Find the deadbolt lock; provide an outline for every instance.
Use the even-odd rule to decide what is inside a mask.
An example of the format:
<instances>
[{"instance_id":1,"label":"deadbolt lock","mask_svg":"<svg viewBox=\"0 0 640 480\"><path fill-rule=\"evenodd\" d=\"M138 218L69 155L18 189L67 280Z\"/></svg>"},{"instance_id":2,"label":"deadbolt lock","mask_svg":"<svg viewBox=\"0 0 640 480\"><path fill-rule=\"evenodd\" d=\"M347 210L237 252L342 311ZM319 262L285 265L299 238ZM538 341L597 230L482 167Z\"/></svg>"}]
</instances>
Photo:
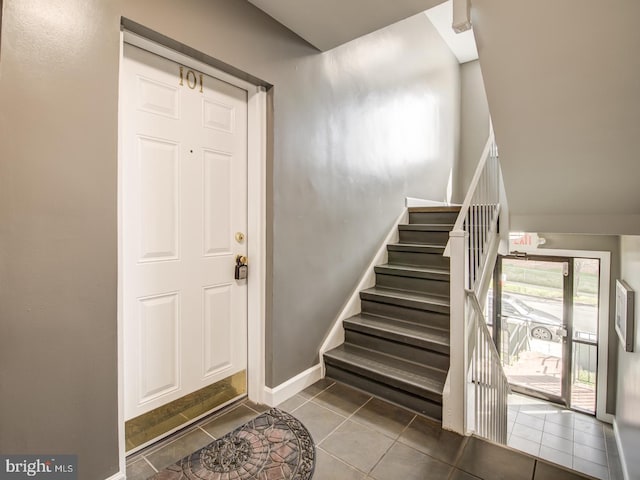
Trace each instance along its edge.
<instances>
[{"instance_id":1,"label":"deadbolt lock","mask_svg":"<svg viewBox=\"0 0 640 480\"><path fill-rule=\"evenodd\" d=\"M235 274L234 277L237 280L242 280L247 278L248 272L247 260L246 256L241 255L237 255L236 258Z\"/></svg>"},{"instance_id":2,"label":"deadbolt lock","mask_svg":"<svg viewBox=\"0 0 640 480\"><path fill-rule=\"evenodd\" d=\"M245 239L245 237L244 233L240 232L238 232L235 234L235 238L238 243L242 243Z\"/></svg>"}]
</instances>

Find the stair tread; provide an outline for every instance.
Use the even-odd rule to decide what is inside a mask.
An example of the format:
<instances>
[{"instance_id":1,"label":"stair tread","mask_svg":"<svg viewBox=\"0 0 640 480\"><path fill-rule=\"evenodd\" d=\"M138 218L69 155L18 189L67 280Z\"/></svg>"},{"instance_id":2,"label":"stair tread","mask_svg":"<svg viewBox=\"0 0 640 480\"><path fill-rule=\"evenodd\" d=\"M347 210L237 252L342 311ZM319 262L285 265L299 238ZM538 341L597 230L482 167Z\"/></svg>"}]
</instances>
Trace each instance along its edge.
<instances>
[{"instance_id":1,"label":"stair tread","mask_svg":"<svg viewBox=\"0 0 640 480\"><path fill-rule=\"evenodd\" d=\"M431 244L407 243L392 243L387 245L388 249L392 250L403 251L414 251L421 252L427 250L436 250L444 252L445 248L445 245Z\"/></svg>"},{"instance_id":2,"label":"stair tread","mask_svg":"<svg viewBox=\"0 0 640 480\"><path fill-rule=\"evenodd\" d=\"M443 223L441 224L415 224L402 224L398 226L399 230L404 231L415 231L438 232L447 232L453 230L454 224Z\"/></svg>"},{"instance_id":3,"label":"stair tread","mask_svg":"<svg viewBox=\"0 0 640 480\"><path fill-rule=\"evenodd\" d=\"M387 264L380 265L375 267L375 271L378 273L384 273L393 275L410 276L421 278L429 278L445 276L446 277L450 277L450 272L449 268L427 267L396 264Z\"/></svg>"},{"instance_id":4,"label":"stair tread","mask_svg":"<svg viewBox=\"0 0 640 480\"><path fill-rule=\"evenodd\" d=\"M420 342L434 343L448 347L450 344L450 335L448 330L407 322L400 320L365 314L359 314L344 320L345 327L358 326L364 327L368 330L376 330L382 332L387 332L396 336L409 337Z\"/></svg>"},{"instance_id":5,"label":"stair tread","mask_svg":"<svg viewBox=\"0 0 640 480\"><path fill-rule=\"evenodd\" d=\"M461 210L461 206L439 206L435 207L409 207L409 213L427 213L434 212L432 213L447 212L458 212Z\"/></svg>"},{"instance_id":6,"label":"stair tread","mask_svg":"<svg viewBox=\"0 0 640 480\"><path fill-rule=\"evenodd\" d=\"M450 307L449 299L445 297L436 295L431 295L422 293L405 291L378 287L373 287L360 292L364 294L374 295L392 298L396 298L416 302L431 304L446 307Z\"/></svg>"},{"instance_id":7,"label":"stair tread","mask_svg":"<svg viewBox=\"0 0 640 480\"><path fill-rule=\"evenodd\" d=\"M353 365L360 370L370 372L393 383L410 385L420 390L442 394L446 376L445 371L417 364L384 354L356 346L351 344L345 343L323 354L330 360L337 360L347 364Z\"/></svg>"}]
</instances>

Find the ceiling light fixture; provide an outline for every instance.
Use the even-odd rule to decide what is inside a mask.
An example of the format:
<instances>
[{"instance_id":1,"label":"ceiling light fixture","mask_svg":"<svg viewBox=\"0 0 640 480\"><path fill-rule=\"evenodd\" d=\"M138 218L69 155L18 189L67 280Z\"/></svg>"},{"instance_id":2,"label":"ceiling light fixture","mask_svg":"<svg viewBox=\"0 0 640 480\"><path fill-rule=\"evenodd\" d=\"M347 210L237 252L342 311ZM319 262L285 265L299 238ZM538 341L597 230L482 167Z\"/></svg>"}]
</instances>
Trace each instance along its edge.
<instances>
[{"instance_id":1,"label":"ceiling light fixture","mask_svg":"<svg viewBox=\"0 0 640 480\"><path fill-rule=\"evenodd\" d=\"M452 0L453 17L452 28L457 33L461 33L470 30L472 27L470 13L470 0Z\"/></svg>"}]
</instances>

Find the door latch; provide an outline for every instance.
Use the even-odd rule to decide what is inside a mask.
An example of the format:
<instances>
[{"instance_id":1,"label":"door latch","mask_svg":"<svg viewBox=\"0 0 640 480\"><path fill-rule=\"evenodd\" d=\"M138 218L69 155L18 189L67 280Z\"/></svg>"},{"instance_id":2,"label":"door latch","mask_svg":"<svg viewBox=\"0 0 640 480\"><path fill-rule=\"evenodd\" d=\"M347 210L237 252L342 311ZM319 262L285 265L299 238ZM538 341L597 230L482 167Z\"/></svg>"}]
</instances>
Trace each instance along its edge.
<instances>
[{"instance_id":1,"label":"door latch","mask_svg":"<svg viewBox=\"0 0 640 480\"><path fill-rule=\"evenodd\" d=\"M237 255L236 258L235 274L234 277L237 280L242 280L247 278L248 272L247 260L246 256L241 255Z\"/></svg>"}]
</instances>

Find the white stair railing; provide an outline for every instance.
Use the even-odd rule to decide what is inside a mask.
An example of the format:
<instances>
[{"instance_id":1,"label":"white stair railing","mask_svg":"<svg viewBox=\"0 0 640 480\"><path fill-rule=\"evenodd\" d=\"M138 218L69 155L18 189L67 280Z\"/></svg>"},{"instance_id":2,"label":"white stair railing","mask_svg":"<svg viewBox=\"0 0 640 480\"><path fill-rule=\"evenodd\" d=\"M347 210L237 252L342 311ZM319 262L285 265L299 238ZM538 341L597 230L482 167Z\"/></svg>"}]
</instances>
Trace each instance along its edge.
<instances>
[{"instance_id":1,"label":"white stair railing","mask_svg":"<svg viewBox=\"0 0 640 480\"><path fill-rule=\"evenodd\" d=\"M471 336L468 348L468 354L470 358L470 367L467 374L467 417L473 433L497 443L506 444L507 440L507 402L509 390L509 383L503 371L500 358L485 320L482 308L476 296L473 291L467 291L465 310L468 317L467 323Z\"/></svg>"},{"instance_id":2,"label":"white stair railing","mask_svg":"<svg viewBox=\"0 0 640 480\"><path fill-rule=\"evenodd\" d=\"M443 427L465 435L475 433L501 443L506 443L507 397L509 386L483 314L482 309L491 280L501 240L508 237L508 216L497 147L491 132L452 232L444 255L450 256L451 277L450 304L451 325L450 330L450 367L443 394Z\"/></svg>"}]
</instances>

